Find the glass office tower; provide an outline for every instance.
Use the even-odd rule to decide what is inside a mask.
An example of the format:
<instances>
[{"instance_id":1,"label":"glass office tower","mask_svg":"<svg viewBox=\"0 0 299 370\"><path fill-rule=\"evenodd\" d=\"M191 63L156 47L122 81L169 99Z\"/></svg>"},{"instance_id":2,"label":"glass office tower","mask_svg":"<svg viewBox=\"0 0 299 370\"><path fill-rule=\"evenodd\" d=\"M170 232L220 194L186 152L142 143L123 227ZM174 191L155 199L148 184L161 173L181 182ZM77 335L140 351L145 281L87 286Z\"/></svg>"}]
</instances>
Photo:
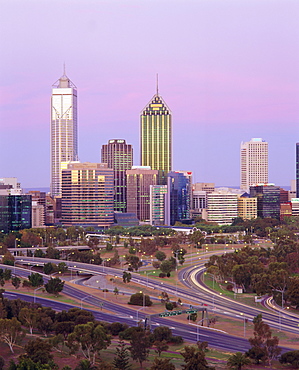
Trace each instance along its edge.
<instances>
[{"instance_id":1,"label":"glass office tower","mask_svg":"<svg viewBox=\"0 0 299 370\"><path fill-rule=\"evenodd\" d=\"M51 108L51 181L50 190L52 197L61 195L61 162L78 161L78 148L77 125L77 89L76 87L65 74L61 78L54 83L52 87Z\"/></svg>"},{"instance_id":2,"label":"glass office tower","mask_svg":"<svg viewBox=\"0 0 299 370\"><path fill-rule=\"evenodd\" d=\"M157 92L146 106L141 112L140 139L141 166L150 166L152 170L158 170L159 172L158 181L160 185L167 185L167 175L170 170L171 172L172 162L172 116L170 110L159 94L157 89Z\"/></svg>"}]
</instances>

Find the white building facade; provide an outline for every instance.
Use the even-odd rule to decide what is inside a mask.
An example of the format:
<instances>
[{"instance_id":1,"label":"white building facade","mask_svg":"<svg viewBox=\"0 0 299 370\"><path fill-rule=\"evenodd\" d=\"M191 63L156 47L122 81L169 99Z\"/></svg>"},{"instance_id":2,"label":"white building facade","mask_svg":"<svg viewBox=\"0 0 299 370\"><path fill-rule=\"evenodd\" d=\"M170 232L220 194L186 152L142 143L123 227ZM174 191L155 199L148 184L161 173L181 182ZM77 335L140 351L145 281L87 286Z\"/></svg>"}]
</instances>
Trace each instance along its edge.
<instances>
[{"instance_id":1,"label":"white building facade","mask_svg":"<svg viewBox=\"0 0 299 370\"><path fill-rule=\"evenodd\" d=\"M268 183L268 143L260 138L254 138L247 142L241 142L240 159L240 173L241 177L240 182L240 188L248 193L250 186L263 183Z\"/></svg>"},{"instance_id":2,"label":"white building facade","mask_svg":"<svg viewBox=\"0 0 299 370\"><path fill-rule=\"evenodd\" d=\"M78 161L78 146L77 123L77 89L76 87L65 74L53 84L51 100L51 177L50 192L53 197L61 195L61 163L63 162Z\"/></svg>"}]
</instances>

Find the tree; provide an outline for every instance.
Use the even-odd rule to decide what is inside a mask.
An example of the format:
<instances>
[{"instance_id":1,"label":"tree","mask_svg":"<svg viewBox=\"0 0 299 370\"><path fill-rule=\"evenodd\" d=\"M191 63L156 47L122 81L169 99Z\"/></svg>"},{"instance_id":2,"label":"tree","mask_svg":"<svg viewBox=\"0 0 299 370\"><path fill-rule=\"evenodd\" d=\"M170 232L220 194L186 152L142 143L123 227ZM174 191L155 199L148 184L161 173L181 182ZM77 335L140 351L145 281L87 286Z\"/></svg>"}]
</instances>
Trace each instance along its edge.
<instances>
[{"instance_id":1,"label":"tree","mask_svg":"<svg viewBox=\"0 0 299 370\"><path fill-rule=\"evenodd\" d=\"M163 273L168 274L172 271L175 270L176 266L176 262L174 258L172 259L165 260L161 263L160 268L160 269ZM173 261L174 259L174 263Z\"/></svg>"},{"instance_id":2,"label":"tree","mask_svg":"<svg viewBox=\"0 0 299 370\"><path fill-rule=\"evenodd\" d=\"M227 365L230 369L241 370L242 370L243 367L250 364L251 362L245 355L240 352L236 352L236 353L232 355L228 358Z\"/></svg>"},{"instance_id":3,"label":"tree","mask_svg":"<svg viewBox=\"0 0 299 370\"><path fill-rule=\"evenodd\" d=\"M22 280L18 277L16 276L14 277L13 277L11 281L13 286L16 288L14 289L18 289L20 285L21 281Z\"/></svg>"},{"instance_id":4,"label":"tree","mask_svg":"<svg viewBox=\"0 0 299 370\"><path fill-rule=\"evenodd\" d=\"M53 360L53 355L51 354L52 346L49 341L40 339L41 338L35 338L37 339L30 340L24 347L26 354L25 352L25 357L29 358L36 363L47 364L52 360Z\"/></svg>"},{"instance_id":5,"label":"tree","mask_svg":"<svg viewBox=\"0 0 299 370\"><path fill-rule=\"evenodd\" d=\"M66 340L68 335L72 333L74 329L75 325L75 323L71 321L64 321L62 322L56 322L54 326L55 334L58 335L60 334L63 335L64 339Z\"/></svg>"},{"instance_id":6,"label":"tree","mask_svg":"<svg viewBox=\"0 0 299 370\"><path fill-rule=\"evenodd\" d=\"M11 319L0 319L0 340L8 345L12 353L14 353L13 348L15 344L25 336L25 334L22 329L21 327L21 323L14 317Z\"/></svg>"},{"instance_id":7,"label":"tree","mask_svg":"<svg viewBox=\"0 0 299 370\"><path fill-rule=\"evenodd\" d=\"M8 251L7 251L2 258L2 263L8 265L12 265L13 267L15 259L13 255Z\"/></svg>"},{"instance_id":8,"label":"tree","mask_svg":"<svg viewBox=\"0 0 299 370\"><path fill-rule=\"evenodd\" d=\"M170 362L170 359L160 359L156 357L151 367L150 366L150 370L175 370L175 366Z\"/></svg>"},{"instance_id":9,"label":"tree","mask_svg":"<svg viewBox=\"0 0 299 370\"><path fill-rule=\"evenodd\" d=\"M43 285L44 283L42 275L38 273L31 273L28 278L33 288L34 287L38 287Z\"/></svg>"},{"instance_id":10,"label":"tree","mask_svg":"<svg viewBox=\"0 0 299 370\"><path fill-rule=\"evenodd\" d=\"M294 351L290 351L286 352L280 356L280 360L279 358L280 363L284 364L288 364L292 366L292 368L297 369L299 368L299 350L292 350Z\"/></svg>"},{"instance_id":11,"label":"tree","mask_svg":"<svg viewBox=\"0 0 299 370\"><path fill-rule=\"evenodd\" d=\"M52 273L56 270L56 265L50 262L46 263L45 263L43 267L43 271L45 275L46 274L48 275Z\"/></svg>"},{"instance_id":12,"label":"tree","mask_svg":"<svg viewBox=\"0 0 299 370\"><path fill-rule=\"evenodd\" d=\"M62 262L58 263L57 267L57 271L60 273L64 273L68 271L68 267L66 263L65 262Z\"/></svg>"},{"instance_id":13,"label":"tree","mask_svg":"<svg viewBox=\"0 0 299 370\"><path fill-rule=\"evenodd\" d=\"M197 248L201 248L201 247L205 240L205 236L200 230L196 230L191 234L189 234L189 238L190 242L191 242L195 243Z\"/></svg>"},{"instance_id":14,"label":"tree","mask_svg":"<svg viewBox=\"0 0 299 370\"><path fill-rule=\"evenodd\" d=\"M294 277L290 279L290 284L287 291L287 298L290 302L291 305L296 307L297 310L299 307L299 277Z\"/></svg>"},{"instance_id":15,"label":"tree","mask_svg":"<svg viewBox=\"0 0 299 370\"><path fill-rule=\"evenodd\" d=\"M57 365L55 365L52 361L51 364L44 364L36 363L29 358L21 357L20 358L18 364L14 364L16 363L12 360L11 359L10 364L8 370L53 370L53 369L57 370Z\"/></svg>"},{"instance_id":16,"label":"tree","mask_svg":"<svg viewBox=\"0 0 299 370\"><path fill-rule=\"evenodd\" d=\"M166 258L166 254L162 251L158 251L155 253L155 257L160 261L164 261Z\"/></svg>"},{"instance_id":17,"label":"tree","mask_svg":"<svg viewBox=\"0 0 299 370\"><path fill-rule=\"evenodd\" d=\"M55 294L53 295L58 296L60 291L62 291L64 286L64 282L61 279L57 278L51 278L45 285L45 287L46 291L50 294Z\"/></svg>"},{"instance_id":18,"label":"tree","mask_svg":"<svg viewBox=\"0 0 299 370\"><path fill-rule=\"evenodd\" d=\"M130 272L124 271L123 274L123 282L125 283L129 283L131 279L132 276Z\"/></svg>"},{"instance_id":19,"label":"tree","mask_svg":"<svg viewBox=\"0 0 299 370\"><path fill-rule=\"evenodd\" d=\"M268 324L264 323L262 319L262 314L260 314L255 317L253 321L254 325L254 337L249 339L249 343L251 344L251 348L246 352L246 355L254 360L257 365L261 362L265 363L267 362L270 366L273 359L277 358L281 350L278 346L279 339L276 336L272 337L272 333Z\"/></svg>"},{"instance_id":20,"label":"tree","mask_svg":"<svg viewBox=\"0 0 299 370\"><path fill-rule=\"evenodd\" d=\"M139 267L143 266L142 265L142 262L140 260L138 256L131 255L127 255L125 256L126 264L130 266L129 267L128 270L130 271L134 271L132 270L138 271Z\"/></svg>"},{"instance_id":21,"label":"tree","mask_svg":"<svg viewBox=\"0 0 299 370\"><path fill-rule=\"evenodd\" d=\"M3 275L3 279L6 281L10 280L12 276L11 270L7 269L5 269Z\"/></svg>"},{"instance_id":22,"label":"tree","mask_svg":"<svg viewBox=\"0 0 299 370\"><path fill-rule=\"evenodd\" d=\"M155 342L157 341L161 342L164 341L167 343L171 341L172 335L172 331L169 327L165 326L160 326L155 328L152 334L154 343Z\"/></svg>"},{"instance_id":23,"label":"tree","mask_svg":"<svg viewBox=\"0 0 299 370\"><path fill-rule=\"evenodd\" d=\"M83 361L82 359L76 367L75 370L96 370L99 368L93 365L95 364L92 364L89 360L85 359L83 359Z\"/></svg>"},{"instance_id":24,"label":"tree","mask_svg":"<svg viewBox=\"0 0 299 370\"><path fill-rule=\"evenodd\" d=\"M37 319L38 315L37 314L37 310L32 308L25 307L23 308L22 308L19 314L19 319L24 326L28 327L31 335L32 335L33 329L34 328L36 327L37 323Z\"/></svg>"},{"instance_id":25,"label":"tree","mask_svg":"<svg viewBox=\"0 0 299 370\"><path fill-rule=\"evenodd\" d=\"M167 351L169 347L167 344L166 340L161 340L163 341L155 341L153 344L156 349L155 350L156 354L157 352L159 357L160 357L162 352L165 351Z\"/></svg>"},{"instance_id":26,"label":"tree","mask_svg":"<svg viewBox=\"0 0 299 370\"><path fill-rule=\"evenodd\" d=\"M131 347L130 345L129 351L130 349L132 359L139 362L141 367L142 367L142 363L147 360L149 353L150 344L149 337L144 329L143 331L142 331L136 331L132 333L132 338L130 342Z\"/></svg>"},{"instance_id":27,"label":"tree","mask_svg":"<svg viewBox=\"0 0 299 370\"><path fill-rule=\"evenodd\" d=\"M53 314L52 309L48 308L39 308L37 312L37 327L46 337L53 329L53 321L55 316L55 312L54 311L54 316L51 314Z\"/></svg>"},{"instance_id":28,"label":"tree","mask_svg":"<svg viewBox=\"0 0 299 370\"><path fill-rule=\"evenodd\" d=\"M181 354L182 355L184 359L185 365L181 365L184 370L212 370L216 368L208 366L207 360L206 360L204 351L198 348L191 346L186 346L185 345L184 350Z\"/></svg>"},{"instance_id":29,"label":"tree","mask_svg":"<svg viewBox=\"0 0 299 370\"><path fill-rule=\"evenodd\" d=\"M76 325L74 329L73 333L69 334L67 340L67 345L70 349L72 354L80 350L85 358L90 361L93 366L96 359L96 355L99 355L100 350L105 349L109 346L111 341L109 336L106 332L103 326L99 324L97 325L91 322L84 324Z\"/></svg>"},{"instance_id":30,"label":"tree","mask_svg":"<svg viewBox=\"0 0 299 370\"><path fill-rule=\"evenodd\" d=\"M115 369L126 370L127 370L131 369L131 365L129 363L129 352L127 348L126 349L127 344L126 344L121 340L120 339L119 344L116 348L116 351L115 356L112 363Z\"/></svg>"}]
</instances>

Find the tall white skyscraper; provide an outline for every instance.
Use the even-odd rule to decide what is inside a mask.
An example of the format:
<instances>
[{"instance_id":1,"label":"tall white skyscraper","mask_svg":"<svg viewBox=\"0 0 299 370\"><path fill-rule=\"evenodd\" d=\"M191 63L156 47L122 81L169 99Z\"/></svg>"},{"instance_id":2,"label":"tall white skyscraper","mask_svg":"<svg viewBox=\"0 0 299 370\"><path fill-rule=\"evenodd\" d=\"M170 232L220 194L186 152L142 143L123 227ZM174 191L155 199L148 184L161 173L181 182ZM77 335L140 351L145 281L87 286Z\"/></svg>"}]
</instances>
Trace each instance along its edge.
<instances>
[{"instance_id":1,"label":"tall white skyscraper","mask_svg":"<svg viewBox=\"0 0 299 370\"><path fill-rule=\"evenodd\" d=\"M241 181L240 188L245 191L249 192L249 189L252 185L268 183L268 143L260 138L253 138L248 142L241 142L241 152L240 150L241 157L240 162L241 166L240 170L241 174Z\"/></svg>"},{"instance_id":2,"label":"tall white skyscraper","mask_svg":"<svg viewBox=\"0 0 299 370\"><path fill-rule=\"evenodd\" d=\"M77 88L64 73L62 77L55 82L52 87L51 106L51 184L50 189L52 197L61 195L61 162L78 161L78 146L77 123Z\"/></svg>"}]
</instances>

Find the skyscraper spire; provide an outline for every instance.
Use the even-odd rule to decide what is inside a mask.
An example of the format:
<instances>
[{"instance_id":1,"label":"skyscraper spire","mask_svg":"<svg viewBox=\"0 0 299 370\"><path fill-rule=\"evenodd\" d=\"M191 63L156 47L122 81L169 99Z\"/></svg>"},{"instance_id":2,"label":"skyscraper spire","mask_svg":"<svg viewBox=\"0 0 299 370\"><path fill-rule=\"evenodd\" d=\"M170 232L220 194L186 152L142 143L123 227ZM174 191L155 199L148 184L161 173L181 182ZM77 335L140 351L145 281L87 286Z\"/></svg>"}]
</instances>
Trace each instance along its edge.
<instances>
[{"instance_id":1,"label":"skyscraper spire","mask_svg":"<svg viewBox=\"0 0 299 370\"><path fill-rule=\"evenodd\" d=\"M52 86L51 111L51 196L57 196L61 195L61 178L62 162L77 161L78 157L77 119L77 92L76 87L65 74L65 63L64 66L64 75Z\"/></svg>"},{"instance_id":2,"label":"skyscraper spire","mask_svg":"<svg viewBox=\"0 0 299 370\"><path fill-rule=\"evenodd\" d=\"M66 70L65 63L64 61L63 68L63 74L65 77L66 74Z\"/></svg>"},{"instance_id":3,"label":"skyscraper spire","mask_svg":"<svg viewBox=\"0 0 299 370\"><path fill-rule=\"evenodd\" d=\"M156 75L156 94L158 95L159 94L158 87L158 72Z\"/></svg>"}]
</instances>

